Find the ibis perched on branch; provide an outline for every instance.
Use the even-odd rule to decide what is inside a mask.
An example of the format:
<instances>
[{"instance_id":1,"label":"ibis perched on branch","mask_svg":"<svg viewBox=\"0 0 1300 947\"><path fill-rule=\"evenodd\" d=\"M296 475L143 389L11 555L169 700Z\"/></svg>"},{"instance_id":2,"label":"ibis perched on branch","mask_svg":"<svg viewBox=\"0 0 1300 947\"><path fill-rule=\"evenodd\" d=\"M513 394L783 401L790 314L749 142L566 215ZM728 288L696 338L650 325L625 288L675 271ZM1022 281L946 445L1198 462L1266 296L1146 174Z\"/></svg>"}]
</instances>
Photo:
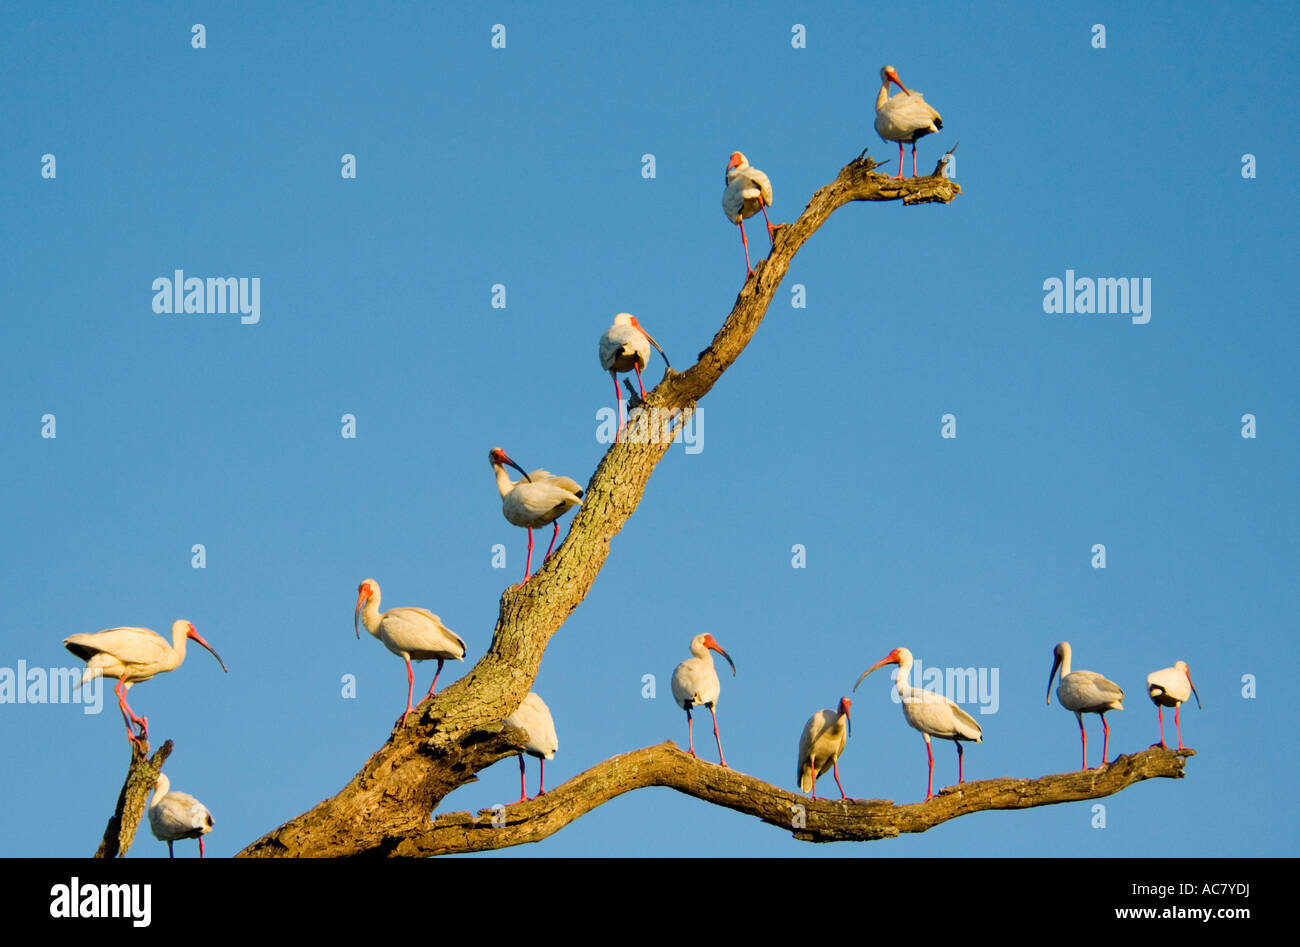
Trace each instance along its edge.
<instances>
[{"instance_id":1,"label":"ibis perched on branch","mask_svg":"<svg viewBox=\"0 0 1300 947\"><path fill-rule=\"evenodd\" d=\"M743 220L761 211L765 218L770 244L774 246L774 230L765 209L772 204L772 188L768 176L761 171L751 166L743 153L738 151L731 154L726 172L722 206L726 217L740 228L747 266L747 276L754 273L749 260Z\"/></svg>"},{"instance_id":2,"label":"ibis perched on branch","mask_svg":"<svg viewBox=\"0 0 1300 947\"><path fill-rule=\"evenodd\" d=\"M130 741L147 739L148 719L134 714L126 699L126 693L134 684L148 680L157 674L177 669L185 659L187 640L191 639L212 653L226 672L226 666L218 654L197 632L193 624L185 620L173 621L171 645L155 631L141 627L118 627L95 633L74 634L64 640L65 647L76 656L88 662L80 683L85 683L97 676L117 679L115 690ZM133 723L139 730L138 737L132 730Z\"/></svg>"},{"instance_id":3,"label":"ibis perched on branch","mask_svg":"<svg viewBox=\"0 0 1300 947\"><path fill-rule=\"evenodd\" d=\"M517 803L527 800L525 785L525 754L538 758L540 763L539 796L547 794L544 787L544 769L546 760L553 759L558 747L558 742L554 722L548 707L536 692L529 692L516 710L506 718L505 723L526 731L528 735L525 751L519 757L521 795Z\"/></svg>"},{"instance_id":4,"label":"ibis perched on branch","mask_svg":"<svg viewBox=\"0 0 1300 947\"><path fill-rule=\"evenodd\" d=\"M1153 672L1147 678L1149 696L1158 709L1160 728L1160 739L1159 746L1165 747L1163 732L1163 707L1170 706L1175 707L1175 724L1178 737L1178 749L1183 750L1179 718L1181 704L1194 695L1199 709L1201 707L1199 696L1191 680L1189 668L1186 662L1179 660L1174 666Z\"/></svg>"},{"instance_id":5,"label":"ibis perched on branch","mask_svg":"<svg viewBox=\"0 0 1300 947\"><path fill-rule=\"evenodd\" d=\"M622 410L622 399L618 384L617 373L635 370L642 401L646 398L641 372L649 363L651 346L658 350L666 364L670 367L668 358L661 347L639 322L636 317L628 313L618 313L609 329L600 337L599 356L602 368L609 372L615 384L616 400L619 412L619 426L615 441L624 428L624 420Z\"/></svg>"},{"instance_id":6,"label":"ibis perched on branch","mask_svg":"<svg viewBox=\"0 0 1300 947\"><path fill-rule=\"evenodd\" d=\"M530 577L533 542L532 530L553 523L553 535L544 560L552 553L558 533L558 518L574 506L580 505L583 491L577 482L565 476L553 476L546 470L540 469L527 473L498 446L490 450L489 458L503 503L503 515L511 524L528 529L528 546L524 582ZM503 468L507 464L523 474L520 481L511 481Z\"/></svg>"},{"instance_id":7,"label":"ibis perched on branch","mask_svg":"<svg viewBox=\"0 0 1300 947\"><path fill-rule=\"evenodd\" d=\"M1062 641L1054 648L1054 661L1048 683L1047 702L1050 706L1052 684L1059 667L1060 673L1060 682L1056 693L1061 705L1075 714L1079 724L1082 746L1082 769L1086 770L1086 734L1082 718L1082 713L1096 713L1100 715L1104 730L1103 754L1100 766L1105 766L1108 747L1109 728L1104 714L1111 710L1123 710L1122 700L1125 693L1118 685L1096 672L1083 670L1071 671L1071 649L1069 643Z\"/></svg>"},{"instance_id":8,"label":"ibis perched on branch","mask_svg":"<svg viewBox=\"0 0 1300 947\"><path fill-rule=\"evenodd\" d=\"M942 120L938 112L925 102L921 92L906 89L893 66L886 65L880 70L881 86L876 102L875 129L883 140L899 142L899 168L897 177L902 179L904 143L912 144L913 176L916 177L916 141L925 135L937 132L942 128ZM902 92L890 98L889 93L890 82L898 85Z\"/></svg>"},{"instance_id":9,"label":"ibis perched on branch","mask_svg":"<svg viewBox=\"0 0 1300 947\"><path fill-rule=\"evenodd\" d=\"M690 651L693 657L684 661L677 666L672 677L671 686L675 702L686 711L688 722L688 744L690 755L696 756L693 746L693 727L691 707L703 704L709 709L713 720L713 729L719 752L721 766L727 767L720 743L715 707L720 693L720 682L709 651L715 651L723 656L729 663L735 676L736 668L728 653L718 644L711 634L705 633L696 636L691 640Z\"/></svg>"},{"instance_id":10,"label":"ibis perched on branch","mask_svg":"<svg viewBox=\"0 0 1300 947\"><path fill-rule=\"evenodd\" d=\"M816 799L815 782L830 768L843 799L847 797L838 778L838 759L844 750L851 731L850 709L851 699L843 696L836 710L822 709L809 718L802 732L799 743L796 776L800 790L810 794Z\"/></svg>"}]
</instances>

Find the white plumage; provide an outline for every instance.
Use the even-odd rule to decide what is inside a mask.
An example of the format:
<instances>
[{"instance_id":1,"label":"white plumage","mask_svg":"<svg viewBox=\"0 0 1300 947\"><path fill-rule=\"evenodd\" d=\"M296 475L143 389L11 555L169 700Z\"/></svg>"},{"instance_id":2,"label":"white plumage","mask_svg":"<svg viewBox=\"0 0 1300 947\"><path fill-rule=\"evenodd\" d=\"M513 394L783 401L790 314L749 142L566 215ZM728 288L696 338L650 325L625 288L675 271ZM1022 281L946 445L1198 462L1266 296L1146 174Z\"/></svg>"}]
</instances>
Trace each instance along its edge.
<instances>
[{"instance_id":1,"label":"white plumage","mask_svg":"<svg viewBox=\"0 0 1300 947\"><path fill-rule=\"evenodd\" d=\"M774 230L766 213L766 207L772 205L772 187L767 175L749 164L744 154L738 151L731 154L725 176L725 183L722 198L722 207L727 218L740 228L747 266L748 275L754 273L749 261L743 220L761 211L765 218L770 242L774 247Z\"/></svg>"},{"instance_id":2,"label":"white plumage","mask_svg":"<svg viewBox=\"0 0 1300 947\"><path fill-rule=\"evenodd\" d=\"M524 581L529 578L533 542L532 530L548 524L554 524L553 536L545 558L549 557L558 534L558 518L574 506L580 505L583 491L577 482L568 477L551 475L547 470L540 469L527 473L500 448L491 449L489 456L503 504L503 514L510 524L529 529L528 548ZM503 467L507 464L523 474L523 479L511 482Z\"/></svg>"},{"instance_id":3,"label":"white plumage","mask_svg":"<svg viewBox=\"0 0 1300 947\"><path fill-rule=\"evenodd\" d=\"M915 156L915 143L920 138L939 131L942 127L942 120L938 112L927 103L919 91L907 89L899 79L895 68L886 64L880 71L882 84L876 101L875 129L883 140L899 142L899 169L897 177L902 178L903 144L908 143L912 144L913 174L916 177ZM889 86L891 82L897 84L902 91L890 99Z\"/></svg>"},{"instance_id":4,"label":"white plumage","mask_svg":"<svg viewBox=\"0 0 1300 947\"><path fill-rule=\"evenodd\" d=\"M1160 746L1165 747L1163 735L1163 707L1170 706L1175 707L1175 721L1178 738L1178 749L1183 750L1179 717L1181 704L1194 694L1200 709L1199 696L1191 680L1189 668L1186 662L1179 660L1174 666L1153 672L1147 678L1149 697L1157 707L1160 724Z\"/></svg>"},{"instance_id":5,"label":"white plumage","mask_svg":"<svg viewBox=\"0 0 1300 947\"><path fill-rule=\"evenodd\" d=\"M854 690L869 673L887 664L898 664L896 688L901 697L904 716L910 726L922 733L926 744L929 769L926 801L932 797L933 760L931 745L931 736L951 740L955 743L959 758L959 784L964 781L962 740L982 743L982 729L974 719L951 700L940 693L910 686L908 682L913 661L912 653L907 648L896 648L860 676Z\"/></svg>"},{"instance_id":6,"label":"white plumage","mask_svg":"<svg viewBox=\"0 0 1300 947\"><path fill-rule=\"evenodd\" d=\"M528 735L525 753L540 759L540 770L539 795L545 795L544 780L545 761L553 759L559 745L553 719L546 704L535 692L529 692L516 710L506 718L505 723L526 731ZM524 776L525 769L524 753L519 756L521 787L520 803L526 799Z\"/></svg>"},{"instance_id":7,"label":"white plumage","mask_svg":"<svg viewBox=\"0 0 1300 947\"><path fill-rule=\"evenodd\" d=\"M424 608L397 607L380 614L381 590L376 580L367 577L358 587L358 598L354 615L354 627L359 640L359 624L384 644L389 651L404 659L408 674L408 700L406 709L395 725L403 727L412 709L413 680L412 661L437 660L438 666L426 698L436 696L436 683L445 660L463 660L467 649L463 640L443 624L437 615Z\"/></svg>"},{"instance_id":8,"label":"white plumage","mask_svg":"<svg viewBox=\"0 0 1300 947\"><path fill-rule=\"evenodd\" d=\"M675 669L670 683L675 703L685 710L688 720L688 743L690 755L694 756L691 707L703 704L710 710L722 767L727 767L721 748L715 709L720 692L720 682L709 651L716 651L729 661L735 676L736 671L734 663L726 651L721 648L711 634L705 633L694 637L690 644L690 651L693 657L682 662Z\"/></svg>"},{"instance_id":9,"label":"white plumage","mask_svg":"<svg viewBox=\"0 0 1300 947\"><path fill-rule=\"evenodd\" d=\"M168 842L169 857L174 857L173 841L193 837L199 841L200 858L204 857L204 845L202 836L212 831L214 820L206 807L191 795L178 791L170 791L170 784L167 776L160 773L157 779L153 796L148 807L148 817L152 833L158 840Z\"/></svg>"},{"instance_id":10,"label":"white plumage","mask_svg":"<svg viewBox=\"0 0 1300 947\"><path fill-rule=\"evenodd\" d=\"M118 627L95 633L75 634L64 639L64 646L76 656L88 662L80 683L84 684L97 676L118 679L115 689L130 741L138 739L132 730L132 722L139 726L139 739L147 738L148 720L134 714L126 701L126 691L135 684L179 667L185 658L187 640L191 638L214 655L225 671L226 667L218 654L198 633L190 621L178 620L172 624L172 644L151 629L140 627Z\"/></svg>"},{"instance_id":11,"label":"white plumage","mask_svg":"<svg viewBox=\"0 0 1300 947\"><path fill-rule=\"evenodd\" d=\"M659 351L667 366L671 364L660 346L640 324L636 317L628 313L618 313L609 329L601 336L599 344L599 357L602 368L609 372L614 383L620 419L616 442L624 426L622 414L622 398L618 387L617 373L635 371L642 400L646 397L641 375L642 370L648 365L651 345Z\"/></svg>"},{"instance_id":12,"label":"white plumage","mask_svg":"<svg viewBox=\"0 0 1300 947\"><path fill-rule=\"evenodd\" d=\"M1098 713L1101 717L1105 733L1101 766L1106 764L1109 730L1104 714L1111 710L1123 710L1122 699L1125 693L1118 685L1096 672L1083 670L1071 671L1072 652L1068 642L1061 641L1054 649L1054 662L1048 684L1047 702L1050 706L1052 683L1059 667L1061 676L1057 692L1058 699L1063 707L1075 713L1081 733L1083 760L1082 769L1086 769L1086 734L1082 719L1082 713Z\"/></svg>"},{"instance_id":13,"label":"white plumage","mask_svg":"<svg viewBox=\"0 0 1300 947\"><path fill-rule=\"evenodd\" d=\"M796 779L800 789L816 798L815 781L831 769L843 800L846 796L839 780L837 763L845 748L851 727L850 720L851 700L847 697L843 697L837 709L822 709L811 716L804 726L799 743L796 772Z\"/></svg>"}]
</instances>

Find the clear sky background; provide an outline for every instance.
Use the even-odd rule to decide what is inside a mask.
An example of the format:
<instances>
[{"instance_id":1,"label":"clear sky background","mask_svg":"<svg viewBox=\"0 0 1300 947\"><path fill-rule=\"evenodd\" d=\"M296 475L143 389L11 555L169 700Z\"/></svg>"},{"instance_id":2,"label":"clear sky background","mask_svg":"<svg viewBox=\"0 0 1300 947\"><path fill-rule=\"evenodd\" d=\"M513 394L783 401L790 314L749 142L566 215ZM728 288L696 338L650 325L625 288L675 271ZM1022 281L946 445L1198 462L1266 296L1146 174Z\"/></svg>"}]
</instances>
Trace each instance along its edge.
<instances>
[{"instance_id":1,"label":"clear sky background","mask_svg":"<svg viewBox=\"0 0 1300 947\"><path fill-rule=\"evenodd\" d=\"M616 753L687 735L668 683L693 634L711 631L737 662L718 704L725 752L732 766L791 789L800 727L894 646L908 646L926 666L998 669L997 709L966 756L967 778L1043 775L1079 766L1074 716L1043 699L1056 641L1127 689L1126 710L1112 714L1112 753L1145 749L1158 735L1145 674L1186 659L1205 706L1186 708L1187 779L1144 782L1104 801L1106 828L1094 828L1091 803L965 817L921 835L867 845L809 846L755 820L660 788L623 796L520 855L1285 855L1298 847L1292 683L1297 654L1296 154L1297 23L1278 6L1201 4L900 5L754 3L536 5L6 4L0 14L0 262L3 278L0 586L10 607L0 630L0 667L76 665L60 642L71 633L189 619L227 661L229 675L197 647L182 667L132 690L155 743L175 739L168 776L214 812L207 853L224 857L341 788L385 738L406 697L402 661L351 627L358 582L378 578L385 604L428 606L467 641L470 656L442 674L455 681L488 646L502 588L520 579L527 536L505 522L485 453L492 447L586 483L603 453L596 414L611 401L596 342L617 311L634 312L683 370L709 342L744 282L741 242L719 207L727 155L739 148L772 177L775 220L793 221L812 193L862 150L896 161L872 127L879 67L888 61L943 114L944 129L919 145L923 173L955 142L961 196L949 206L848 205L802 248L753 342L702 404L701 452L669 451L585 602L553 638L537 683L560 733L550 787ZM129 753L111 692L97 717L78 705L0 704L0 853L90 855L112 811ZM860 687L840 776L850 795L912 802L924 795L925 747L893 701L887 671ZM192 276L261 277L261 318L154 314L152 281L179 268ZM1045 314L1043 282L1077 275L1151 278L1151 317ZM519 770L505 760L444 800L443 811L514 800ZM936 742L936 787L956 782L953 746ZM166 854L144 830L130 857ZM761 221L747 228L756 260L765 249ZM943 414L957 416L957 439L939 437ZM191 24L205 24L207 49L191 48ZM340 437L343 414L357 416L357 438ZM41 438L42 415L56 415L57 438ZM1091 568L1093 544L1106 544L1106 569ZM206 545L206 569L191 568L193 544ZM1241 437L1244 413L1257 416L1257 438ZM642 698L644 674L657 676L658 698ZM494 23L506 25L506 49L491 48ZM417 664L417 696L434 671ZM1102 742L1090 716L1090 760Z\"/></svg>"}]
</instances>

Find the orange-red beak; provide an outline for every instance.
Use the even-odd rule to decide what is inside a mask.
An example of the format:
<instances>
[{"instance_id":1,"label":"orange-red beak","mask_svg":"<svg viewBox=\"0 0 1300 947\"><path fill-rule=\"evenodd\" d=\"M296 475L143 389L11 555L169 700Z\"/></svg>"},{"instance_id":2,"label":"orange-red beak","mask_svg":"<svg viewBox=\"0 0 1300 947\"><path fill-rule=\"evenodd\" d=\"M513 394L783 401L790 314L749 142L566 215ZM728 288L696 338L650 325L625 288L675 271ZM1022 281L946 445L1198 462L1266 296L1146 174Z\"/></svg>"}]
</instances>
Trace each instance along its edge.
<instances>
[{"instance_id":1,"label":"orange-red beak","mask_svg":"<svg viewBox=\"0 0 1300 947\"><path fill-rule=\"evenodd\" d=\"M192 624L188 627L187 637L193 640L214 655L222 667L224 671L228 673L228 669L219 655L197 632Z\"/></svg>"}]
</instances>

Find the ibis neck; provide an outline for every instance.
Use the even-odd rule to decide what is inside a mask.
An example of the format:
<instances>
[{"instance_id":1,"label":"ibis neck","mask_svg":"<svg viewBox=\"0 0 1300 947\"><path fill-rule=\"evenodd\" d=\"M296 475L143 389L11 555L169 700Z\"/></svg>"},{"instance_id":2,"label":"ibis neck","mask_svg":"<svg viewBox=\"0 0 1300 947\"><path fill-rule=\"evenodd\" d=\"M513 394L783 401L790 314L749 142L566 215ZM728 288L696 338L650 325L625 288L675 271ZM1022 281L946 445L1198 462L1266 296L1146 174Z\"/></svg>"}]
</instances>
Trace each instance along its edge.
<instances>
[{"instance_id":1,"label":"ibis neck","mask_svg":"<svg viewBox=\"0 0 1300 947\"><path fill-rule=\"evenodd\" d=\"M499 492L503 499L513 490L515 483L511 481L502 464L494 464L495 477Z\"/></svg>"},{"instance_id":2,"label":"ibis neck","mask_svg":"<svg viewBox=\"0 0 1300 947\"><path fill-rule=\"evenodd\" d=\"M910 673L912 666L912 661L909 659L900 661L896 687L900 695L906 696L908 690L910 685Z\"/></svg>"},{"instance_id":3,"label":"ibis neck","mask_svg":"<svg viewBox=\"0 0 1300 947\"><path fill-rule=\"evenodd\" d=\"M164 775L160 773L158 777L154 794L149 807L153 808L161 804L161 800L169 791L170 786L168 778Z\"/></svg>"},{"instance_id":4,"label":"ibis neck","mask_svg":"<svg viewBox=\"0 0 1300 947\"><path fill-rule=\"evenodd\" d=\"M877 97L875 108L878 112L885 104L889 98L889 82L883 82Z\"/></svg>"},{"instance_id":5,"label":"ibis neck","mask_svg":"<svg viewBox=\"0 0 1300 947\"><path fill-rule=\"evenodd\" d=\"M1071 673L1071 653L1067 648L1062 655L1060 666L1060 677L1062 681Z\"/></svg>"},{"instance_id":6,"label":"ibis neck","mask_svg":"<svg viewBox=\"0 0 1300 947\"><path fill-rule=\"evenodd\" d=\"M363 626L373 636L377 636L381 622L379 607L380 596L377 592L368 599L361 613L361 621Z\"/></svg>"}]
</instances>

